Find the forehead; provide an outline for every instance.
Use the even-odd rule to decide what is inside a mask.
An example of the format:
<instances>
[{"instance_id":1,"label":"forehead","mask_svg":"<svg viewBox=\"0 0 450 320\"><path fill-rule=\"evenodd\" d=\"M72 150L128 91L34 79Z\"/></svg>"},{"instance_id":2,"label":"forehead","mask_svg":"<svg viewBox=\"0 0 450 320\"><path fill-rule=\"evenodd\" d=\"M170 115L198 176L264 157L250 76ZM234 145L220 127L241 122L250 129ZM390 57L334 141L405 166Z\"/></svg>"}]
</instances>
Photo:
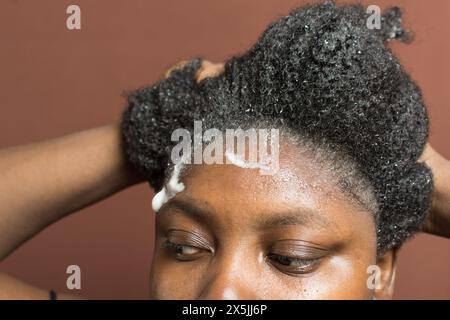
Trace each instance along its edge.
<instances>
[{"instance_id":1,"label":"forehead","mask_svg":"<svg viewBox=\"0 0 450 320\"><path fill-rule=\"evenodd\" d=\"M373 227L372 218L369 213L349 199L334 183L332 177L303 150L283 141L280 145L279 170L272 175L261 175L258 169L241 168L232 164L212 165L191 165L181 179L185 186L185 190L175 196L174 201L180 201L193 207L198 207L211 215L211 219L216 220L218 224L256 226L261 225L261 221L270 222L288 221L298 215L298 222L304 221L304 225L316 228L325 228L341 232L350 232L353 226L357 224Z\"/></svg>"}]
</instances>

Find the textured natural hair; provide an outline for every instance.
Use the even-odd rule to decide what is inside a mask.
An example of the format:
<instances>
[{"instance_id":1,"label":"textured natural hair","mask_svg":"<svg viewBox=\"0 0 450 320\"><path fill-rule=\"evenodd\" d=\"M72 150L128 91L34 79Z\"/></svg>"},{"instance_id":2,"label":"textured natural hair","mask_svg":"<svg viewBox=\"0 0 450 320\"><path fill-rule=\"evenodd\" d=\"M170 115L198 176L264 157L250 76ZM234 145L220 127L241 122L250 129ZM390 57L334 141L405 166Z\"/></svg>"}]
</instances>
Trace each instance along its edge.
<instances>
[{"instance_id":1,"label":"textured natural hair","mask_svg":"<svg viewBox=\"0 0 450 320\"><path fill-rule=\"evenodd\" d=\"M131 93L128 98L128 108L124 111L122 126L127 155L132 164L145 176L153 188L160 189L163 185L172 147L171 134L175 128L192 129L194 120L202 120L206 127L223 128L268 121L286 129L305 141L312 141L314 146L347 161L346 167L357 173L361 180L369 183L377 208L375 213L378 251L382 252L399 246L419 229L429 209L432 189L432 174L428 167L418 161L428 137L428 118L420 90L385 44L391 39L408 40L409 36L401 24L401 16L399 8L391 8L381 18L381 29L369 29L366 24L369 15L361 5L337 5L332 2L325 2L296 9L268 26L258 40L248 51L226 60L223 74L196 82L195 77L202 61L201 57L193 59L181 69L176 70L166 79Z\"/></svg>"}]
</instances>

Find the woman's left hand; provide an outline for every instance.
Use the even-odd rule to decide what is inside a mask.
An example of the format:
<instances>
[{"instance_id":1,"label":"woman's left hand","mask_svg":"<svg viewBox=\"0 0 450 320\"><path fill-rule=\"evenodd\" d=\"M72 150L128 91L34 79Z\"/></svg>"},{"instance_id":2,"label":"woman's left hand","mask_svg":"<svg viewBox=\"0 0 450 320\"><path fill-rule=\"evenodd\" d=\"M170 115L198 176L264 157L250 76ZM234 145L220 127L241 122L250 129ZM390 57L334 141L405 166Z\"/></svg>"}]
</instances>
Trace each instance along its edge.
<instances>
[{"instance_id":1,"label":"woman's left hand","mask_svg":"<svg viewBox=\"0 0 450 320\"><path fill-rule=\"evenodd\" d=\"M445 237L450 238L450 162L432 148L428 143L419 161L423 162L431 168L433 174L434 188L432 198L432 206L427 218L423 225L423 231L432 234Z\"/></svg>"},{"instance_id":2,"label":"woman's left hand","mask_svg":"<svg viewBox=\"0 0 450 320\"><path fill-rule=\"evenodd\" d=\"M198 70L196 75L196 79L197 83L208 77L213 77L217 76L223 72L224 70L224 63L214 63L208 60L204 60L203 59L202 64ZM169 77L172 71L184 67L188 61L186 60L182 60L167 70L165 74L165 78Z\"/></svg>"}]
</instances>

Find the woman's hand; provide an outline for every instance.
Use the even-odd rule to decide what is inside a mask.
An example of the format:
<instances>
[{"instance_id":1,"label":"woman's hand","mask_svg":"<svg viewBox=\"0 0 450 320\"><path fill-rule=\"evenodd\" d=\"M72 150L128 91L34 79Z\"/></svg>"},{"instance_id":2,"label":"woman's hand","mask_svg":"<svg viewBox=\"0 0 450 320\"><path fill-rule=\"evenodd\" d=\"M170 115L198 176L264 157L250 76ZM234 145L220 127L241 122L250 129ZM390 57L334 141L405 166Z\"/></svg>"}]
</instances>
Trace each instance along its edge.
<instances>
[{"instance_id":1,"label":"woman's hand","mask_svg":"<svg viewBox=\"0 0 450 320\"><path fill-rule=\"evenodd\" d=\"M33 144L0 150L0 261L12 252L22 243L55 221L71 213L96 202L126 187L143 180L127 163L123 150L120 124L114 124L108 126L92 129L51 140ZM196 77L197 83L208 77L216 76L223 71L223 64L204 60L198 71ZM182 61L166 72L166 78L174 69L183 67L188 61Z\"/></svg>"},{"instance_id":2,"label":"woman's hand","mask_svg":"<svg viewBox=\"0 0 450 320\"><path fill-rule=\"evenodd\" d=\"M432 198L432 208L426 220L423 225L423 231L432 234L445 237L450 238L450 162L434 150L428 143L423 154L419 160L419 161L424 162L430 167L433 173L434 187Z\"/></svg>"},{"instance_id":3,"label":"woman's hand","mask_svg":"<svg viewBox=\"0 0 450 320\"><path fill-rule=\"evenodd\" d=\"M52 140L0 150L0 262L24 242L52 223L75 211L99 201L127 187L144 180L127 162L123 150L121 131L119 123L71 134ZM48 292L33 287L0 273L0 298L48 299ZM217 75L223 71L223 64L219 63L215 64L205 60L197 73L197 82ZM166 72L166 78L173 69L182 67L187 61L182 61ZM71 296L60 296L60 298L75 298Z\"/></svg>"},{"instance_id":4,"label":"woman's hand","mask_svg":"<svg viewBox=\"0 0 450 320\"><path fill-rule=\"evenodd\" d=\"M224 63L214 63L207 60L203 60L201 66L197 72L196 77L197 84L198 83L208 77L213 77L217 76L223 72L224 68ZM173 70L180 69L185 66L185 64L189 62L185 60L179 62L170 68L166 71L165 76L166 78L170 76L170 75Z\"/></svg>"},{"instance_id":5,"label":"woman's hand","mask_svg":"<svg viewBox=\"0 0 450 320\"><path fill-rule=\"evenodd\" d=\"M434 181L434 189L432 197L432 208L426 220L423 225L423 231L432 234L450 238L450 161L438 154L428 143L423 154L419 161L424 162L432 169ZM224 63L213 63L207 60L203 60L202 65L198 71L196 77L197 83L208 77L213 77L222 73L224 69ZM171 72L176 69L183 68L188 61L184 60L179 62L173 66L166 72L165 77L169 77Z\"/></svg>"}]
</instances>

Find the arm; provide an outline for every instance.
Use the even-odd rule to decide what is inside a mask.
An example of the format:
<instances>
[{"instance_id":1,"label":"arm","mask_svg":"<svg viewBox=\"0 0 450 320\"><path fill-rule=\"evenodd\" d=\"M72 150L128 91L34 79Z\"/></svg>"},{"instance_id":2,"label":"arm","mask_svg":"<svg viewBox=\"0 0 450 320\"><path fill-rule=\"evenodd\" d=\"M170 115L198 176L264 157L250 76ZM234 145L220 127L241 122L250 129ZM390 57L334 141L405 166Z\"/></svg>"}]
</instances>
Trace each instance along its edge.
<instances>
[{"instance_id":1,"label":"arm","mask_svg":"<svg viewBox=\"0 0 450 320\"><path fill-rule=\"evenodd\" d=\"M126 187L141 181L140 177L129 167L123 154L120 125L114 124L77 133L44 142L0 150L0 262L24 242L52 223L69 214L104 198ZM30 297L35 298L38 291L31 289L26 291L27 286L15 281L11 278L0 275L0 297L14 296L14 288L21 293L29 293ZM45 299L49 295L45 291Z\"/></svg>"},{"instance_id":2,"label":"arm","mask_svg":"<svg viewBox=\"0 0 450 320\"><path fill-rule=\"evenodd\" d=\"M421 159L421 160L425 162L431 169L433 173L434 185L434 189L432 201L432 208L424 224L423 229L425 232L444 237L450 238L450 162L438 153L428 144Z\"/></svg>"},{"instance_id":3,"label":"arm","mask_svg":"<svg viewBox=\"0 0 450 320\"><path fill-rule=\"evenodd\" d=\"M122 148L122 139L119 125L115 124L78 133L40 143L0 150L0 262L24 242L55 221L73 212L96 202L118 191L143 180L126 162ZM35 288L6 275L0 274L0 299L10 298L49 299L48 291ZM204 61L196 76L197 83L208 77L213 77L223 72L224 64ZM167 78L174 69L183 67L186 61L182 61L166 72ZM58 295L58 298L76 298L68 295Z\"/></svg>"}]
</instances>

